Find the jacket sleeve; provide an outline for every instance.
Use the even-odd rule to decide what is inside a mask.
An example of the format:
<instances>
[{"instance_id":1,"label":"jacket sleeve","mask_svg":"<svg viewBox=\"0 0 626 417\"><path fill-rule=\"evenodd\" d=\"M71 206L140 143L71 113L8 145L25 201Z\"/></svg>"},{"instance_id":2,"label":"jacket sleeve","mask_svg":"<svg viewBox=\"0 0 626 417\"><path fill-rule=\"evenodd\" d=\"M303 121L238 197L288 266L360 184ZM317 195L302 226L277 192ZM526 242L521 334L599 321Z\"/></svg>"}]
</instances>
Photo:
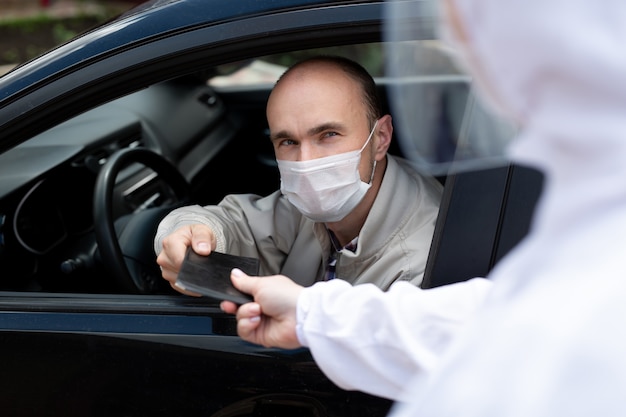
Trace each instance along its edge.
<instances>
[{"instance_id":1,"label":"jacket sleeve","mask_svg":"<svg viewBox=\"0 0 626 417\"><path fill-rule=\"evenodd\" d=\"M298 300L297 313L297 332L300 342L309 348L319 367L331 380L344 389L357 390L398 401L411 400L411 393L405 390L416 373L429 373L435 368L440 357L456 334L462 329L487 294L491 284L487 279L475 278L465 282L425 290L403 281L394 283L386 293L372 284L365 284L352 287L349 283L339 280L319 283L303 290Z\"/></svg>"},{"instance_id":2,"label":"jacket sleeve","mask_svg":"<svg viewBox=\"0 0 626 417\"><path fill-rule=\"evenodd\" d=\"M299 212L285 201L279 191L265 197L250 194L228 195L217 205L202 206L195 205L178 208L169 213L159 224L154 241L154 249L157 254L161 252L163 238L181 226L200 223L209 226L214 232L217 242L216 251L244 256L261 258L262 271L272 270L275 274L278 267L284 260L302 226L303 219Z\"/></svg>"}]
</instances>

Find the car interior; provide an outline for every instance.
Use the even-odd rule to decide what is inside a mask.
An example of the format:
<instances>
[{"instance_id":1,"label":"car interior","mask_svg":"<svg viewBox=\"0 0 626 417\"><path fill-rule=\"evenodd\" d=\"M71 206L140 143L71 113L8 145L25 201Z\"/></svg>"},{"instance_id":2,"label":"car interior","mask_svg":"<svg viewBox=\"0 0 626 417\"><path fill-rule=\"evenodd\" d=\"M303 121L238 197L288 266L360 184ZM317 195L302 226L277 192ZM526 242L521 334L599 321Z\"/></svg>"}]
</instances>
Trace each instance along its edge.
<instances>
[{"instance_id":1,"label":"car interior","mask_svg":"<svg viewBox=\"0 0 626 417\"><path fill-rule=\"evenodd\" d=\"M87 293L173 294L172 290L160 276L151 244L158 220L174 207L186 204L216 204L228 193L268 194L279 188L279 178L265 116L265 104L276 77L293 61L303 56L292 54L288 57L275 56L228 65L156 84L83 113L52 128L0 156L0 165L13 176L3 176L0 186L0 265L11 273L0 277L0 290ZM484 275L529 229L531 216L541 185L541 174L527 167L504 166L480 171L439 177L445 190L423 286L427 288ZM387 81L382 75L382 65L379 61L368 68L375 78L388 111ZM515 208L514 221L503 216L505 205ZM401 147L395 140L390 153L404 155ZM307 51L310 56L321 52Z\"/></svg>"}]
</instances>

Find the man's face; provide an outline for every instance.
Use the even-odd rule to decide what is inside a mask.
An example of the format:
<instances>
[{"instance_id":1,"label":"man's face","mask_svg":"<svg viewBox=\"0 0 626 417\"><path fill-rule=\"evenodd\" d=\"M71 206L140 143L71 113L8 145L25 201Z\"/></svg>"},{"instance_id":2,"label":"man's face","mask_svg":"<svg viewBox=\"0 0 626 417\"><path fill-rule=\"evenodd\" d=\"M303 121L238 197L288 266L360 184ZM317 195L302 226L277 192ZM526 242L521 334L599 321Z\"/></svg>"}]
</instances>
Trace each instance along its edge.
<instances>
[{"instance_id":1,"label":"man's face","mask_svg":"<svg viewBox=\"0 0 626 417\"><path fill-rule=\"evenodd\" d=\"M267 116L276 157L280 160L301 161L315 159L360 149L365 143L370 132L366 109L362 99L361 90L354 80L347 77L342 71L327 65L316 64L314 68L310 66L291 73L276 86L269 98L267 108ZM360 169L362 179L368 182L372 164L371 146L367 146L363 151Z\"/></svg>"}]
</instances>

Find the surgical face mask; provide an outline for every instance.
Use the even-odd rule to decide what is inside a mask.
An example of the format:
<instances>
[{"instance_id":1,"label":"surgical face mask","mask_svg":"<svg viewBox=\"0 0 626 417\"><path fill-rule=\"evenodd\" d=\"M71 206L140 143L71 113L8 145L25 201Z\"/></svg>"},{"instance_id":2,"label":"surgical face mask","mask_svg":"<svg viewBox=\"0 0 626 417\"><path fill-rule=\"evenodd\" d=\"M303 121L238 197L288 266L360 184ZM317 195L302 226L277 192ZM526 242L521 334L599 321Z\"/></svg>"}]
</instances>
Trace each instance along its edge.
<instances>
[{"instance_id":1,"label":"surgical face mask","mask_svg":"<svg viewBox=\"0 0 626 417\"><path fill-rule=\"evenodd\" d=\"M362 152L369 142L377 125L377 120L365 143L361 149L330 156L304 161L295 161L277 160L281 178L281 191L292 204L305 216L317 222L332 222L341 220L354 209L363 198L370 186L374 175L376 160L374 162L370 179L368 183L361 181L359 167Z\"/></svg>"}]
</instances>

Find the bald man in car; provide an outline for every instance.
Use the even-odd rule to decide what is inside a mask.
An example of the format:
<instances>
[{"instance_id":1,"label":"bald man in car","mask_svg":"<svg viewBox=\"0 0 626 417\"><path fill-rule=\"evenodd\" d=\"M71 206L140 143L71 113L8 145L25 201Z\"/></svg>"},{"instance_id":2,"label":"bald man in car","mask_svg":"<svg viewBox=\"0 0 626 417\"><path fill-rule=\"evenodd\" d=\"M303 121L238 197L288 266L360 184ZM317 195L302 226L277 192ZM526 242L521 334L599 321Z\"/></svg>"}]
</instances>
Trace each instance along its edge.
<instances>
[{"instance_id":1,"label":"bald man in car","mask_svg":"<svg viewBox=\"0 0 626 417\"><path fill-rule=\"evenodd\" d=\"M260 275L284 274L305 287L322 280L341 279L354 284L372 283L385 290L398 279L419 285L422 281L440 202L442 186L436 179L421 175L404 159L388 154L393 131L392 116L383 113L374 80L365 69L355 62L342 57L318 56L295 64L282 75L271 92L266 109L271 138L281 177L281 189L265 197L252 194L228 195L219 204L202 207L196 205L175 209L162 220L155 238L154 247L163 277L178 291L191 294L175 285L188 246L200 255L210 255L214 251L260 259Z\"/></svg>"}]
</instances>

